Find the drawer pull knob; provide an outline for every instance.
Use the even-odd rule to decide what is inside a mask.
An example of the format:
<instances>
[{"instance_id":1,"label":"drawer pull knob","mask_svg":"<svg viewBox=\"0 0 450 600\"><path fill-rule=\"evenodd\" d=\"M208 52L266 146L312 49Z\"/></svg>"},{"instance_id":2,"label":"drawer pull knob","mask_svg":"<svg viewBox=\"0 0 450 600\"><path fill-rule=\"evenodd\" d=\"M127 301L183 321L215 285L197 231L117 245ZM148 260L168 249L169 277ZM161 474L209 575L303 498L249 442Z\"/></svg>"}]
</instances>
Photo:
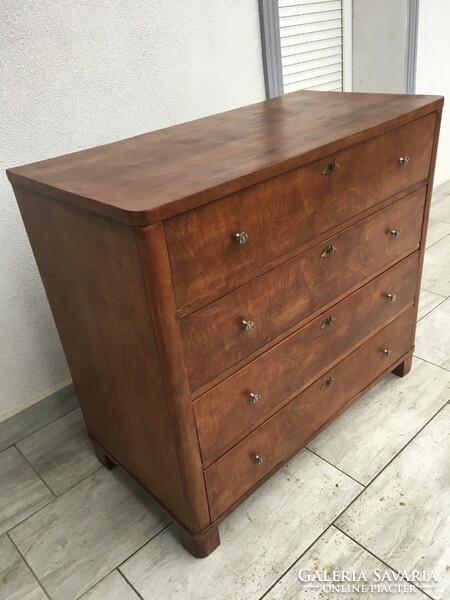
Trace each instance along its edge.
<instances>
[{"instance_id":1,"label":"drawer pull knob","mask_svg":"<svg viewBox=\"0 0 450 600\"><path fill-rule=\"evenodd\" d=\"M261 455L256 455L254 458L255 463L259 465L261 465L265 463L265 457Z\"/></svg>"},{"instance_id":2,"label":"drawer pull knob","mask_svg":"<svg viewBox=\"0 0 450 600\"><path fill-rule=\"evenodd\" d=\"M250 331L252 330L254 326L254 322L250 320L245 320L245 319L241 321L241 328L245 331Z\"/></svg>"},{"instance_id":3,"label":"drawer pull knob","mask_svg":"<svg viewBox=\"0 0 450 600\"><path fill-rule=\"evenodd\" d=\"M322 251L322 252L320 256L323 259L330 257L336 250L336 247L332 245L328 246Z\"/></svg>"},{"instance_id":4,"label":"drawer pull knob","mask_svg":"<svg viewBox=\"0 0 450 600\"><path fill-rule=\"evenodd\" d=\"M390 349L384 349L383 352L384 356L388 357L391 356L392 352Z\"/></svg>"},{"instance_id":5,"label":"drawer pull knob","mask_svg":"<svg viewBox=\"0 0 450 600\"><path fill-rule=\"evenodd\" d=\"M401 230L392 230L390 233L393 238L397 239L399 238L401 234Z\"/></svg>"},{"instance_id":6,"label":"drawer pull knob","mask_svg":"<svg viewBox=\"0 0 450 600\"><path fill-rule=\"evenodd\" d=\"M333 379L332 377L328 377L322 384L321 386L321 390L325 390L329 388L332 384L333 383Z\"/></svg>"},{"instance_id":7,"label":"drawer pull knob","mask_svg":"<svg viewBox=\"0 0 450 600\"><path fill-rule=\"evenodd\" d=\"M248 239L248 235L246 232L243 232L239 233L235 233L233 237L236 242L240 245L243 245L247 243Z\"/></svg>"},{"instance_id":8,"label":"drawer pull knob","mask_svg":"<svg viewBox=\"0 0 450 600\"><path fill-rule=\"evenodd\" d=\"M250 393L250 399L253 404L257 404L261 399L261 394L257 393Z\"/></svg>"},{"instance_id":9,"label":"drawer pull knob","mask_svg":"<svg viewBox=\"0 0 450 600\"><path fill-rule=\"evenodd\" d=\"M410 161L410 157L406 155L407 156L401 157L400 157L399 161L401 165L407 167Z\"/></svg>"},{"instance_id":10,"label":"drawer pull knob","mask_svg":"<svg viewBox=\"0 0 450 600\"><path fill-rule=\"evenodd\" d=\"M336 172L340 167L340 166L336 161L332 161L334 162L328 164L324 167L322 171L322 175L329 176Z\"/></svg>"},{"instance_id":11,"label":"drawer pull knob","mask_svg":"<svg viewBox=\"0 0 450 600\"><path fill-rule=\"evenodd\" d=\"M335 321L335 318L331 316L327 317L327 319L326 317L320 326L321 331L322 330L326 329L331 326L332 322Z\"/></svg>"},{"instance_id":12,"label":"drawer pull knob","mask_svg":"<svg viewBox=\"0 0 450 600\"><path fill-rule=\"evenodd\" d=\"M393 302L397 300L398 295L394 293L387 293L386 297L388 301Z\"/></svg>"}]
</instances>

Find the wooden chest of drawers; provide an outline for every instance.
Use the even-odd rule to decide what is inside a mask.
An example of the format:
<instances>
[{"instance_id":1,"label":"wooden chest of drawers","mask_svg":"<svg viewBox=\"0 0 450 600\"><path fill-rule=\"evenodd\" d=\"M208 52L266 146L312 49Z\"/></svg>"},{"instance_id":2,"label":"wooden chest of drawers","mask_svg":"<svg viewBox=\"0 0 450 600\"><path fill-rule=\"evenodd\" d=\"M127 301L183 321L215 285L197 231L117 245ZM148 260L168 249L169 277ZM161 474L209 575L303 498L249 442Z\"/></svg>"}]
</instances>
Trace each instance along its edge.
<instances>
[{"instance_id":1,"label":"wooden chest of drawers","mask_svg":"<svg viewBox=\"0 0 450 600\"><path fill-rule=\"evenodd\" d=\"M178 524L185 547L196 556L207 556L219 543L218 524L233 508L386 373L406 374L411 366L420 279L442 105L442 97L308 92L297 92L276 99L108 145L8 170L81 404L87 428L98 457L108 468L117 464L124 468Z\"/></svg>"}]
</instances>

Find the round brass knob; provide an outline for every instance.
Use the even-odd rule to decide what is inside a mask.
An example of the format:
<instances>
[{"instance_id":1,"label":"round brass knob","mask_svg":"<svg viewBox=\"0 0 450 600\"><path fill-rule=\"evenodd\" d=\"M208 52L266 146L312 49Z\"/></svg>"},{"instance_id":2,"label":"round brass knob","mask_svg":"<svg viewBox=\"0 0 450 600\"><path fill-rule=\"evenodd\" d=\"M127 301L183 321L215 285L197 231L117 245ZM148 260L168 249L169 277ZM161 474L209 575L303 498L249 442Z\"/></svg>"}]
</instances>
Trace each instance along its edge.
<instances>
[{"instance_id":1,"label":"round brass knob","mask_svg":"<svg viewBox=\"0 0 450 600\"><path fill-rule=\"evenodd\" d=\"M400 157L399 161L402 166L406 166L408 165L410 161L410 157L406 155L407 156L401 157Z\"/></svg>"},{"instance_id":2,"label":"round brass knob","mask_svg":"<svg viewBox=\"0 0 450 600\"><path fill-rule=\"evenodd\" d=\"M389 357L392 353L393 352L389 349L385 349L384 348L383 353L386 357Z\"/></svg>"},{"instance_id":3,"label":"round brass knob","mask_svg":"<svg viewBox=\"0 0 450 600\"><path fill-rule=\"evenodd\" d=\"M247 243L249 235L245 232L239 232L241 233L237 233L234 235L234 239L239 245L243 245Z\"/></svg>"},{"instance_id":4,"label":"round brass knob","mask_svg":"<svg viewBox=\"0 0 450 600\"><path fill-rule=\"evenodd\" d=\"M261 399L261 395L258 393L250 393L250 397L251 401L253 404L257 404Z\"/></svg>"},{"instance_id":5,"label":"round brass knob","mask_svg":"<svg viewBox=\"0 0 450 600\"><path fill-rule=\"evenodd\" d=\"M245 320L245 319L241 321L241 326L244 331L248 331L252 330L254 326L254 322L250 320Z\"/></svg>"},{"instance_id":6,"label":"round brass knob","mask_svg":"<svg viewBox=\"0 0 450 600\"><path fill-rule=\"evenodd\" d=\"M397 301L396 300L398 296L394 293L388 293L386 296L387 300L391 302Z\"/></svg>"},{"instance_id":7,"label":"round brass knob","mask_svg":"<svg viewBox=\"0 0 450 600\"><path fill-rule=\"evenodd\" d=\"M390 233L392 237L396 238L396 239L400 237L401 233L401 230L392 230Z\"/></svg>"},{"instance_id":8,"label":"round brass knob","mask_svg":"<svg viewBox=\"0 0 450 600\"><path fill-rule=\"evenodd\" d=\"M265 460L265 457L261 455L256 455L254 458L255 463L259 465L260 465L264 464Z\"/></svg>"}]
</instances>

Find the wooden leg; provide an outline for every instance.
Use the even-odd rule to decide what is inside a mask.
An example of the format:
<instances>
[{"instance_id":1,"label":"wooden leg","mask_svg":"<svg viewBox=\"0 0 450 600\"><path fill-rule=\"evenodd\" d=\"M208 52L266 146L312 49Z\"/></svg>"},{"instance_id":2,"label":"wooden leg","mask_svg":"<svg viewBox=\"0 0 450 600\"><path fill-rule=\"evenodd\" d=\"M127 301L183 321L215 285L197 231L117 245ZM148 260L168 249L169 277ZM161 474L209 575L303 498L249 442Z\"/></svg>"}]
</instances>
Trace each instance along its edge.
<instances>
[{"instance_id":1,"label":"wooden leg","mask_svg":"<svg viewBox=\"0 0 450 600\"><path fill-rule=\"evenodd\" d=\"M107 469L110 470L116 466L116 465L104 452L98 445L97 443L92 440L91 441L95 454L100 463Z\"/></svg>"},{"instance_id":2,"label":"wooden leg","mask_svg":"<svg viewBox=\"0 0 450 600\"><path fill-rule=\"evenodd\" d=\"M413 356L412 355L406 359L395 368L392 372L398 376L403 377L409 373L411 369Z\"/></svg>"},{"instance_id":3,"label":"wooden leg","mask_svg":"<svg viewBox=\"0 0 450 600\"><path fill-rule=\"evenodd\" d=\"M218 526L211 526L204 534L194 535L189 534L180 528L181 540L184 547L190 554L197 558L202 558L206 557L214 551L220 544L220 540Z\"/></svg>"}]
</instances>

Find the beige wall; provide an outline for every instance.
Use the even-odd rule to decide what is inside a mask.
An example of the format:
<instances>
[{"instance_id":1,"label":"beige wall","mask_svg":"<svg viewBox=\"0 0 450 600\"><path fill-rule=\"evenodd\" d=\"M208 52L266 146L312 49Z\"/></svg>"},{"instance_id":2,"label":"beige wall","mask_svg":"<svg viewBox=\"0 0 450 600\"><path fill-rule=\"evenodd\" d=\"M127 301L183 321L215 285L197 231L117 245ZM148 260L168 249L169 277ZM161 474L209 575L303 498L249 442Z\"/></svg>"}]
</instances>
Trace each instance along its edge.
<instances>
[{"instance_id":1,"label":"beige wall","mask_svg":"<svg viewBox=\"0 0 450 600\"><path fill-rule=\"evenodd\" d=\"M422 0L419 5L419 16L416 77L416 93L444 95L446 97L443 114L435 177L435 185L438 185L450 179L450 77L448 73L447 62L450 52L450 2L446 0Z\"/></svg>"},{"instance_id":2,"label":"beige wall","mask_svg":"<svg viewBox=\"0 0 450 600\"><path fill-rule=\"evenodd\" d=\"M408 0L353 0L353 91L400 93L405 92L406 76L406 52Z\"/></svg>"},{"instance_id":3,"label":"beige wall","mask_svg":"<svg viewBox=\"0 0 450 600\"><path fill-rule=\"evenodd\" d=\"M0 257L0 422L68 382L69 375L51 315L11 189L4 173L5 168L108 142L265 99L257 0L202 0L153 2L148 0L137 0L77 2L72 0L2 0L1 5L0 82Z\"/></svg>"}]
</instances>

